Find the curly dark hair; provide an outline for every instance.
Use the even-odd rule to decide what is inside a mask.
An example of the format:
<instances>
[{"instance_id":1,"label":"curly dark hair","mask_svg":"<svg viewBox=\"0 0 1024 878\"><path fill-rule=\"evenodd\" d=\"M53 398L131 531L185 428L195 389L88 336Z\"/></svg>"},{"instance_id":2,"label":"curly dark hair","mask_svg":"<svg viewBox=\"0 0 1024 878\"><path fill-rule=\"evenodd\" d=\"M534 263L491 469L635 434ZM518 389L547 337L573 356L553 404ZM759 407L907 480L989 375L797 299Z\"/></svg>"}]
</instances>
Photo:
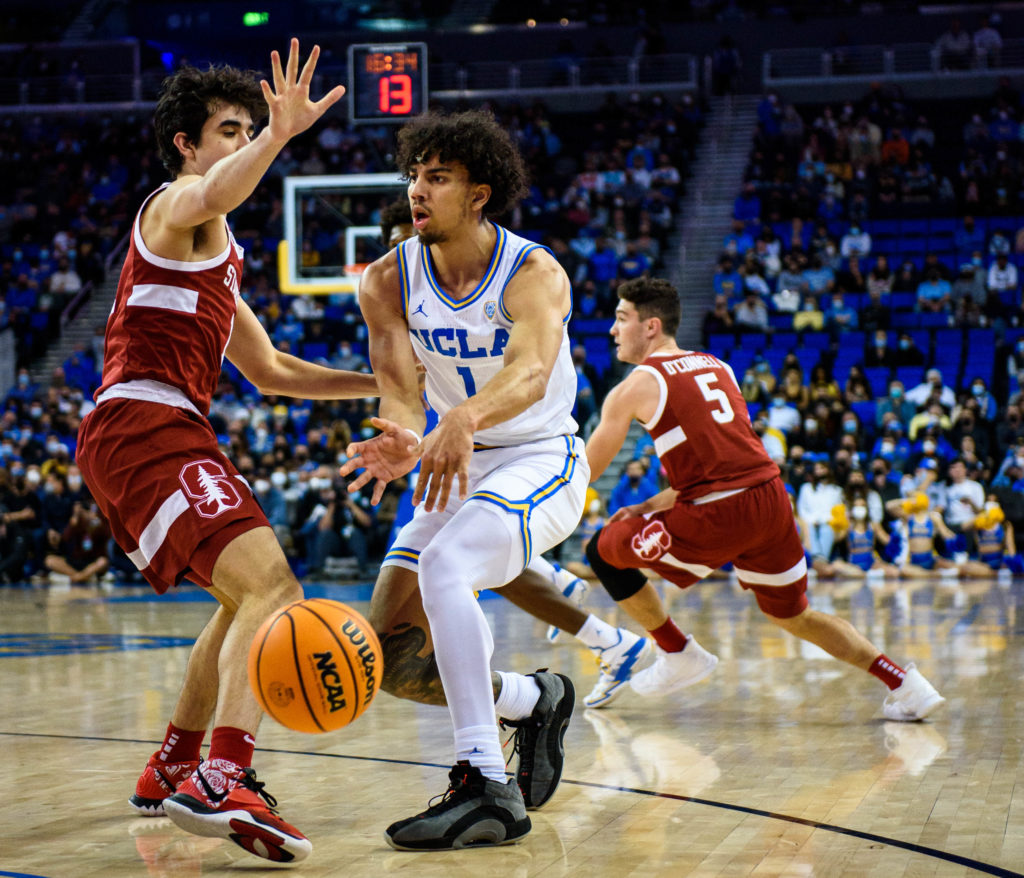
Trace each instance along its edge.
<instances>
[{"instance_id":1,"label":"curly dark hair","mask_svg":"<svg viewBox=\"0 0 1024 878\"><path fill-rule=\"evenodd\" d=\"M380 210L380 224L382 239L385 247L389 246L393 229L400 225L411 225L413 221L410 204L407 197L401 197Z\"/></svg>"},{"instance_id":2,"label":"curly dark hair","mask_svg":"<svg viewBox=\"0 0 1024 878\"><path fill-rule=\"evenodd\" d=\"M403 126L398 135L397 165L404 177L408 177L414 165L436 155L441 162L458 161L465 165L472 183L490 185L491 195L484 209L485 216L498 217L512 209L527 193L527 175L521 155L507 132L489 111L475 110L448 115L432 112Z\"/></svg>"},{"instance_id":3,"label":"curly dark hair","mask_svg":"<svg viewBox=\"0 0 1024 878\"><path fill-rule=\"evenodd\" d=\"M186 65L164 80L154 117L154 126L159 155L164 165L174 178L182 171L184 160L173 141L178 132L184 132L191 143L198 144L203 125L221 106L236 106L248 110L255 124L263 120L268 110L259 82L259 74L253 71L244 71L228 66L211 66L205 71Z\"/></svg>"},{"instance_id":4,"label":"curly dark hair","mask_svg":"<svg viewBox=\"0 0 1024 878\"><path fill-rule=\"evenodd\" d=\"M658 318L662 321L662 330L667 336L675 337L681 318L681 306L677 290L668 280L645 277L624 282L615 289L620 299L633 303L641 319Z\"/></svg>"}]
</instances>

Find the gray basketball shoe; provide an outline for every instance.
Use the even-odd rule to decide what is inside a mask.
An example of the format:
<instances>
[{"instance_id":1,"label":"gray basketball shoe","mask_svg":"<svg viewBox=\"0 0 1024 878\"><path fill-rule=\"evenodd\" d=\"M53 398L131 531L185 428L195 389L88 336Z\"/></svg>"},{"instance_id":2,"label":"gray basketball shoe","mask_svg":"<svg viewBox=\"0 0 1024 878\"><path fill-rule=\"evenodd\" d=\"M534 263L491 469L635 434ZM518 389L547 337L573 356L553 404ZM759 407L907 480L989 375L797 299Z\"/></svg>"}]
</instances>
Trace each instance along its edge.
<instances>
[{"instance_id":1,"label":"gray basketball shoe","mask_svg":"<svg viewBox=\"0 0 1024 878\"><path fill-rule=\"evenodd\" d=\"M467 762L458 762L449 772L449 788L438 801L419 814L392 824L385 832L386 841L392 848L410 851L435 851L510 844L516 843L531 830L531 822L527 814L521 791L513 777L503 784L484 777L478 769Z\"/></svg>"},{"instance_id":2,"label":"gray basketball shoe","mask_svg":"<svg viewBox=\"0 0 1024 878\"><path fill-rule=\"evenodd\" d=\"M564 738L575 703L575 691L572 683L568 677L541 669L533 675L542 693L530 717L520 720L500 719L502 728L514 728L514 752L520 754L516 776L528 811L538 809L552 797L560 781L564 760Z\"/></svg>"}]
</instances>

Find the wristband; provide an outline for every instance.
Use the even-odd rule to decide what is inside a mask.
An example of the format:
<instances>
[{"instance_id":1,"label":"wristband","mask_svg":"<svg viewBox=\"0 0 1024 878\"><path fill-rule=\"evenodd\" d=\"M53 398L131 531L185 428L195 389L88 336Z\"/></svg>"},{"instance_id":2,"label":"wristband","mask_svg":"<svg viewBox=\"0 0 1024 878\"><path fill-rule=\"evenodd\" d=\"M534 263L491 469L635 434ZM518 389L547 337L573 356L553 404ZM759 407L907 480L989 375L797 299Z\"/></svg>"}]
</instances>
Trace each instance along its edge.
<instances>
[{"instance_id":1,"label":"wristband","mask_svg":"<svg viewBox=\"0 0 1024 878\"><path fill-rule=\"evenodd\" d=\"M415 437L417 445L422 443L422 439L419 434L409 428L403 428L404 431L409 433Z\"/></svg>"}]
</instances>

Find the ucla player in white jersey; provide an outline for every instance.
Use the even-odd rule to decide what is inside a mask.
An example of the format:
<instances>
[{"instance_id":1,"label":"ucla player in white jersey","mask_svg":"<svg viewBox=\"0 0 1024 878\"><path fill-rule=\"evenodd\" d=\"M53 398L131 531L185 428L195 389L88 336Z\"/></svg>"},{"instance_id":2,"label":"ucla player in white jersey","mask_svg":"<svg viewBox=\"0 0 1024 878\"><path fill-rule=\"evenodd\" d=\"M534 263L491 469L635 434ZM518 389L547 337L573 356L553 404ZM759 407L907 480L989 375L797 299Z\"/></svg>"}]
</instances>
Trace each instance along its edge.
<instances>
[{"instance_id":1,"label":"ucla player in white jersey","mask_svg":"<svg viewBox=\"0 0 1024 878\"><path fill-rule=\"evenodd\" d=\"M502 597L549 625L548 640L555 641L561 631L567 632L590 649L601 667L598 680L582 702L589 708L606 708L624 692L632 676L653 653L650 641L626 629L616 627L581 609L588 587L583 580L538 554L520 575L498 590ZM433 657L431 633L420 603L406 593L401 594L402 605L386 605L383 598L396 596L392 590L379 589L372 616L380 634L386 660L382 688L394 695L426 703L445 703L443 689ZM381 238L388 250L416 236L408 197L403 197L381 210ZM399 543L387 561L414 570L416 565ZM500 675L494 674L495 696L500 699L502 686Z\"/></svg>"},{"instance_id":2,"label":"ucla player in white jersey","mask_svg":"<svg viewBox=\"0 0 1024 878\"><path fill-rule=\"evenodd\" d=\"M406 176L416 236L369 266L361 281L360 302L369 332L370 357L381 394L379 437L351 445L343 475L363 469L350 486L355 491L372 481L375 502L388 482L421 464L413 499L418 511L400 533L382 567L370 612L385 635L393 620L382 617L381 607L397 616L405 603L421 600L431 630L437 666L455 731L455 760L446 797L422 813L387 827L386 838L394 848L433 850L515 842L531 830L527 807L539 807L552 795L562 773L563 737L575 702L572 683L559 673L503 674L496 706L489 667L494 641L473 591L510 582L540 553L566 539L580 519L590 470L571 413L576 387L565 324L571 309L569 280L550 252L497 226L488 217L505 214L526 191L523 163L509 136L488 113L472 112L449 116L429 115L399 131L398 166ZM515 727L520 760L518 777L507 781L494 710ZM417 357L426 369L426 391L440 421L426 437L416 371Z\"/></svg>"}]
</instances>

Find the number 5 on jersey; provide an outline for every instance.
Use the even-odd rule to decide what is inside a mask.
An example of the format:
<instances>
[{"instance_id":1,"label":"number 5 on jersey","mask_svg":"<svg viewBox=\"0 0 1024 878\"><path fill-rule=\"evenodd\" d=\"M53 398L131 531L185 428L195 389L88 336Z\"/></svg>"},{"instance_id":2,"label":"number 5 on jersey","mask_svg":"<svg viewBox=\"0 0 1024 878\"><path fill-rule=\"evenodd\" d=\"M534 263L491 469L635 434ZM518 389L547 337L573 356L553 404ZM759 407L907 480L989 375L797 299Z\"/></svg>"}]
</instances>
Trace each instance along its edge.
<instances>
[{"instance_id":1,"label":"number 5 on jersey","mask_svg":"<svg viewBox=\"0 0 1024 878\"><path fill-rule=\"evenodd\" d=\"M735 413L725 393L722 389L710 386L718 381L718 376L713 372L696 374L694 378L704 397L708 402L715 403L720 407L711 411L712 418L719 424L729 423L734 419ZM687 437L680 427L680 433L675 435L678 443L685 442Z\"/></svg>"}]
</instances>

